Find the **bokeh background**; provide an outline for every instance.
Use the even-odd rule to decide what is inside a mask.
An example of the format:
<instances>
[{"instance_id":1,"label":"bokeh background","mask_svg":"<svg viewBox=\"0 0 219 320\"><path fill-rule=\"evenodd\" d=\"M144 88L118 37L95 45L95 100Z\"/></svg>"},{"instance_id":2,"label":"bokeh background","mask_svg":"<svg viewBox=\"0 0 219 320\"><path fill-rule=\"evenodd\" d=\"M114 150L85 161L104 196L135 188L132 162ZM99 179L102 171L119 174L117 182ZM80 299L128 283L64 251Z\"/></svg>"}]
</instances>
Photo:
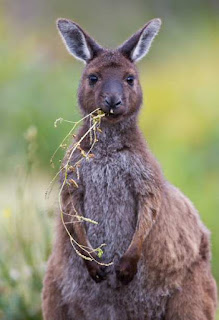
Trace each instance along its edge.
<instances>
[{"instance_id":1,"label":"bokeh background","mask_svg":"<svg viewBox=\"0 0 219 320\"><path fill-rule=\"evenodd\" d=\"M167 178L189 196L200 212L202 219L212 233L212 267L215 278L219 283L219 77L219 2L215 0L186 0L182 1L168 0L113 0L109 1L93 0L58 0L2 0L0 11L0 177L0 319L27 320L37 320L42 318L40 307L42 280L51 246L53 236L54 214L57 207L57 189L45 201L45 192L48 184L57 170L62 153L58 154L55 170L50 167L50 157L70 128L69 124L63 124L54 129L54 121L60 117L74 121L80 118L77 106L77 88L83 65L68 55L56 31L55 24L56 17L66 17L77 21L99 42L108 47L116 47L152 17L162 17L163 26L147 57L138 64L144 95L144 102L140 118L140 126L151 148L161 163Z\"/></svg>"}]
</instances>

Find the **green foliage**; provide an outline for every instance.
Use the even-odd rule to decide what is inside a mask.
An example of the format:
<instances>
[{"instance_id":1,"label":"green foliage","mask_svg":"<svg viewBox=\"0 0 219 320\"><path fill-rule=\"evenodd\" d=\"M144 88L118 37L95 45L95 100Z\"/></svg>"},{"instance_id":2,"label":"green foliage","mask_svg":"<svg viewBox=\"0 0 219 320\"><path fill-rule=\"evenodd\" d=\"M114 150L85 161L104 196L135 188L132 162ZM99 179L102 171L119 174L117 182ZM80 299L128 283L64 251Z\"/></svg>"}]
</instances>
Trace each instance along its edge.
<instances>
[{"instance_id":1,"label":"green foliage","mask_svg":"<svg viewBox=\"0 0 219 320\"><path fill-rule=\"evenodd\" d=\"M52 232L53 228L51 219L48 212L44 209L37 193L33 192L33 186L36 182L35 164L37 131L35 127L30 127L25 134L25 137L27 142L26 165L22 166L17 166L14 172L15 177L12 182L15 189L15 194L14 203L3 210L0 217L1 231L0 264L0 318L5 320L14 319L12 320L27 319L36 320L41 318L41 300L42 278L45 271L46 263L51 250Z\"/></svg>"}]
</instances>

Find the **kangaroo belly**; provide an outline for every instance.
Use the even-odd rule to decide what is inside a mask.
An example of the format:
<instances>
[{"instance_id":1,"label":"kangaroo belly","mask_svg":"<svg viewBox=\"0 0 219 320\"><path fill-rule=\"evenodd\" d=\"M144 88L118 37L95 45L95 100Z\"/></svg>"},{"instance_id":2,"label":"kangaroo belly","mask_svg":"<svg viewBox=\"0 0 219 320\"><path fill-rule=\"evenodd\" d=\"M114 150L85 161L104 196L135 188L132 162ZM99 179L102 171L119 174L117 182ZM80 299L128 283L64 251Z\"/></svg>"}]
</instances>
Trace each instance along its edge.
<instances>
[{"instance_id":1,"label":"kangaroo belly","mask_svg":"<svg viewBox=\"0 0 219 320\"><path fill-rule=\"evenodd\" d=\"M153 287L153 284L149 281L150 277L145 259L140 259L138 266L138 271L131 283L127 286L122 285L116 277L115 267L120 257L124 254L131 242L136 226L138 209L138 205L136 196L136 185L143 189L143 184L146 180L141 177L144 170L143 163L136 157L130 156L128 152L118 152L108 157L95 158L88 161L84 161L81 166L81 181L84 190L83 207L83 213L85 217L94 220L99 223L86 222L86 232L89 240L93 248L97 248L102 244L107 244L103 249L104 253L101 261L106 263L113 262L114 264L109 267L106 281L96 284L89 275L81 258L74 254L69 257L67 270L62 282L62 293L66 298L69 304L69 314L74 315L75 309L74 303L77 303L84 312L84 319L94 320L99 319L107 320L112 319L155 320L160 320L163 314L169 293L168 289ZM136 184L136 176L140 183ZM156 304L156 310L154 310L154 301Z\"/></svg>"},{"instance_id":2,"label":"kangaroo belly","mask_svg":"<svg viewBox=\"0 0 219 320\"><path fill-rule=\"evenodd\" d=\"M99 224L86 223L88 237L93 247L97 247L105 243L103 259L112 259L123 254L130 243L136 226L137 210L137 206L132 187L132 182L128 173L124 167L124 161L119 160L117 154L117 158L108 158L100 163L93 161L86 164L86 177L84 180L85 187L84 206L84 215L88 218L95 220Z\"/></svg>"}]
</instances>

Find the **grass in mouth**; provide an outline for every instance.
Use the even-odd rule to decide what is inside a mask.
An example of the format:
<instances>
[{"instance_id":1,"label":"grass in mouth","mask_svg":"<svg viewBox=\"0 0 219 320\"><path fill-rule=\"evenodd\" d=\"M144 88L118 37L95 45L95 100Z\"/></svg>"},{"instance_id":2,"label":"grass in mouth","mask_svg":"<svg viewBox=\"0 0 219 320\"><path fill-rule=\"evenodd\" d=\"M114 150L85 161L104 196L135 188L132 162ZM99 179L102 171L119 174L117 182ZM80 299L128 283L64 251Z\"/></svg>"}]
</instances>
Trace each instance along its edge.
<instances>
[{"instance_id":1,"label":"grass in mouth","mask_svg":"<svg viewBox=\"0 0 219 320\"><path fill-rule=\"evenodd\" d=\"M99 262L93 257L92 253L96 252L97 256L101 258L103 254L103 247L107 245L104 243L99 246L99 247L92 249L88 247L84 246L76 241L69 231L67 225L70 224L87 222L95 224L98 224L98 222L86 217L79 215L73 203L71 203L73 208L74 214L70 214L63 211L62 199L61 195L65 185L70 186L79 187L77 181L72 178L70 180L68 177L68 172L76 172L77 180L79 180L80 173L79 172L79 168L83 160L88 161L95 156L92 152L94 145L98 142L97 135L97 131L101 133L101 121L105 114L103 111L98 108L93 111L78 121L74 122L60 118L56 120L54 124L55 128L62 123L68 123L72 125L72 127L68 133L64 138L53 154L50 160L50 164L54 169L54 159L59 149L67 149L68 145L68 141L71 137L75 138L74 131L85 119L89 119L90 124L89 128L78 141L75 142L68 150L66 154L67 156L67 160L64 165L62 165L51 181L46 191L46 197L48 197L51 191L54 182L63 170L64 174L64 179L61 185L58 196L58 200L60 212L61 220L66 232L67 232L71 244L77 254L84 259L97 262L99 264L104 266L108 266L113 264L112 262L108 263ZM88 151L83 150L81 147L81 143L88 135L90 138L90 147ZM80 159L76 162L74 164L70 163L73 155L76 150L79 150L81 155ZM71 221L65 222L64 215L67 215L71 217Z\"/></svg>"}]
</instances>

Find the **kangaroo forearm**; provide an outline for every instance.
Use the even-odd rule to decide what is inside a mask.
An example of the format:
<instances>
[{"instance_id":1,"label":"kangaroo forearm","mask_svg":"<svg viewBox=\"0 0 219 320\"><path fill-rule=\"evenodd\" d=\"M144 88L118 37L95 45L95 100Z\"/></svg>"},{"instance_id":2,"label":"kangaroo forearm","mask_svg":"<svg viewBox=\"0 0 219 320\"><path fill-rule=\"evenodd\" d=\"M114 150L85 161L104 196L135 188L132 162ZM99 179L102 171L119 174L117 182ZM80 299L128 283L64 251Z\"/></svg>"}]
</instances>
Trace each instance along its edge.
<instances>
[{"instance_id":1,"label":"kangaroo forearm","mask_svg":"<svg viewBox=\"0 0 219 320\"><path fill-rule=\"evenodd\" d=\"M68 189L66 194L66 192L63 193L63 202L65 205L63 208L63 216L66 228L71 235L72 239L71 239L76 251L83 259L87 269L91 277L94 281L98 283L106 278L105 269L102 265L98 263L99 259L95 251L92 247L87 236L83 218L83 214L81 208L81 204L83 200L77 192L70 193Z\"/></svg>"},{"instance_id":2,"label":"kangaroo forearm","mask_svg":"<svg viewBox=\"0 0 219 320\"><path fill-rule=\"evenodd\" d=\"M88 257L93 250L92 246L91 245L87 236L86 231L84 226L84 222L80 221L73 224L73 235L77 243L76 245L76 249L83 255Z\"/></svg>"},{"instance_id":3,"label":"kangaroo forearm","mask_svg":"<svg viewBox=\"0 0 219 320\"><path fill-rule=\"evenodd\" d=\"M140 211L136 229L131 242L126 252L126 254L131 256L135 256L135 258L139 260L139 259L141 255L143 244L151 229L153 225L154 221L151 216L150 209L149 211L148 209L143 212L141 212Z\"/></svg>"},{"instance_id":4,"label":"kangaroo forearm","mask_svg":"<svg viewBox=\"0 0 219 320\"><path fill-rule=\"evenodd\" d=\"M89 241L87 236L83 219L83 215L78 197L73 194L70 194L65 197L65 205L63 209L63 217L65 225L70 233L74 240L73 243L75 247L81 254L85 256L89 256L89 253L93 251L92 247Z\"/></svg>"},{"instance_id":5,"label":"kangaroo forearm","mask_svg":"<svg viewBox=\"0 0 219 320\"><path fill-rule=\"evenodd\" d=\"M137 265L142 253L143 244L151 229L155 221L154 212L150 204L150 201L147 201L147 203L143 203L143 206L140 202L139 211L137 225L131 242L127 250L120 260L119 264L116 267L116 271L117 277L122 283L127 284L132 280L134 276L137 272Z\"/></svg>"},{"instance_id":6,"label":"kangaroo forearm","mask_svg":"<svg viewBox=\"0 0 219 320\"><path fill-rule=\"evenodd\" d=\"M160 202L159 199L160 199L159 195L155 196L152 196L146 199L140 199L139 202L139 210L137 223L135 231L133 235L132 240L125 254L126 255L134 257L138 261L141 255L143 244L145 240L150 232L153 226L156 221L159 209Z\"/></svg>"}]
</instances>

